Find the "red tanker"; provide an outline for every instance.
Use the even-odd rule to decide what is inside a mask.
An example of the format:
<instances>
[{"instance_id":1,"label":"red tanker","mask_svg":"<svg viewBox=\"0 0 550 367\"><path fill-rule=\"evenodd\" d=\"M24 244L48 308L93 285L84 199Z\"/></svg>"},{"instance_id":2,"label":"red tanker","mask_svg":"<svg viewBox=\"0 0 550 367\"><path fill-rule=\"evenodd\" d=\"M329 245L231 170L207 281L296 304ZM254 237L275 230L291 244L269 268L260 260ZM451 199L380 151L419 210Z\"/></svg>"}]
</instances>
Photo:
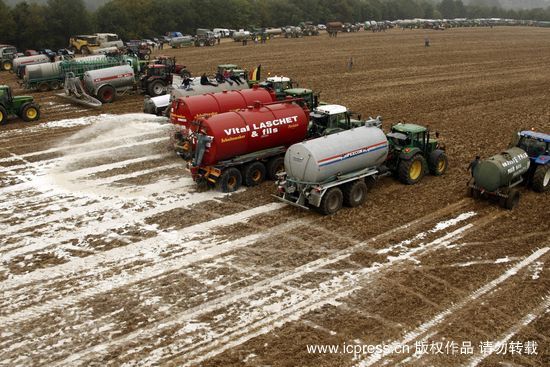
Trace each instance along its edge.
<instances>
[{"instance_id":1,"label":"red tanker","mask_svg":"<svg viewBox=\"0 0 550 367\"><path fill-rule=\"evenodd\" d=\"M183 126L184 133L186 129L196 130L191 126L191 122L198 118L236 110L245 108L252 105L256 102L267 103L275 101L275 94L263 88L254 85L252 89L235 90L191 96L176 99L172 103L170 118L172 124Z\"/></svg>"},{"instance_id":2,"label":"red tanker","mask_svg":"<svg viewBox=\"0 0 550 367\"><path fill-rule=\"evenodd\" d=\"M198 120L199 130L192 135L187 143L188 158L193 158L190 167L194 180L200 183L219 184L221 191L228 192L237 190L243 181L248 186L256 185L262 182L267 175L271 179L276 178L276 173L284 167L283 157L286 150L289 146L306 138L309 120L309 110L294 103L290 100L282 103L256 104L243 110L223 113Z\"/></svg>"}]
</instances>

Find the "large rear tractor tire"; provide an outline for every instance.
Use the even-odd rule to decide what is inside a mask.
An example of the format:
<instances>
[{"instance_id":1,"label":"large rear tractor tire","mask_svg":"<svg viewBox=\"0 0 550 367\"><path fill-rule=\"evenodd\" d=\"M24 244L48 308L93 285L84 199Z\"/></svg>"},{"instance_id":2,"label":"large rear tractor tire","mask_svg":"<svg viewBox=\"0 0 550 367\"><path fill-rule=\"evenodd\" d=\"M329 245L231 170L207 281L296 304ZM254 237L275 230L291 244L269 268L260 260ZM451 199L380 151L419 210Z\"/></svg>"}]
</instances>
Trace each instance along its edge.
<instances>
[{"instance_id":1,"label":"large rear tractor tire","mask_svg":"<svg viewBox=\"0 0 550 367\"><path fill-rule=\"evenodd\" d=\"M519 203L520 196L520 192L519 191L515 189L511 189L508 194L508 198L502 198L500 201L500 205L506 209L511 210Z\"/></svg>"},{"instance_id":2,"label":"large rear tractor tire","mask_svg":"<svg viewBox=\"0 0 550 367\"><path fill-rule=\"evenodd\" d=\"M21 117L25 122L29 122L38 120L40 117L40 109L38 105L34 103L27 103L21 110Z\"/></svg>"},{"instance_id":3,"label":"large rear tractor tire","mask_svg":"<svg viewBox=\"0 0 550 367\"><path fill-rule=\"evenodd\" d=\"M550 165L543 166L541 165L536 168L533 177L532 185L534 191L542 193L542 192L546 192L550 190Z\"/></svg>"},{"instance_id":4,"label":"large rear tractor tire","mask_svg":"<svg viewBox=\"0 0 550 367\"><path fill-rule=\"evenodd\" d=\"M429 157L429 169L431 174L435 176L439 176L443 175L446 171L448 166L448 160L446 155L444 151L437 149L432 152Z\"/></svg>"},{"instance_id":5,"label":"large rear tractor tire","mask_svg":"<svg viewBox=\"0 0 550 367\"><path fill-rule=\"evenodd\" d=\"M0 125L4 125L7 121L8 119L8 115L6 109L4 107L0 106Z\"/></svg>"},{"instance_id":6,"label":"large rear tractor tire","mask_svg":"<svg viewBox=\"0 0 550 367\"><path fill-rule=\"evenodd\" d=\"M164 81L160 80L156 80L152 82L151 82L148 87L148 92L150 96L154 97L164 95L166 92L166 84Z\"/></svg>"},{"instance_id":7,"label":"large rear tractor tire","mask_svg":"<svg viewBox=\"0 0 550 367\"><path fill-rule=\"evenodd\" d=\"M244 181L245 185L250 187L259 185L265 180L266 174L266 168L262 162L257 161L248 164L244 167L243 171Z\"/></svg>"},{"instance_id":8,"label":"large rear tractor tire","mask_svg":"<svg viewBox=\"0 0 550 367\"><path fill-rule=\"evenodd\" d=\"M271 180L276 180L277 178L277 174L283 172L285 168L284 167L284 158L282 157L274 157L269 160L267 164L267 177Z\"/></svg>"},{"instance_id":9,"label":"large rear tractor tire","mask_svg":"<svg viewBox=\"0 0 550 367\"><path fill-rule=\"evenodd\" d=\"M101 87L98 92L97 95L98 99L103 103L111 103L115 100L116 96L116 92L115 88L109 85L104 85L106 86Z\"/></svg>"},{"instance_id":10,"label":"large rear tractor tire","mask_svg":"<svg viewBox=\"0 0 550 367\"><path fill-rule=\"evenodd\" d=\"M228 193L233 192L237 190L241 187L242 183L242 176L240 172L237 168L231 167L224 171L220 177L218 184L219 189L221 192Z\"/></svg>"},{"instance_id":11,"label":"large rear tractor tire","mask_svg":"<svg viewBox=\"0 0 550 367\"><path fill-rule=\"evenodd\" d=\"M5 60L2 64L2 70L7 71L11 71L13 66L11 61L9 60Z\"/></svg>"},{"instance_id":12,"label":"large rear tractor tire","mask_svg":"<svg viewBox=\"0 0 550 367\"><path fill-rule=\"evenodd\" d=\"M361 179L350 183L346 184L343 191L343 201L346 206L352 207L356 207L362 205L366 201L367 193L367 186L364 180Z\"/></svg>"},{"instance_id":13,"label":"large rear tractor tire","mask_svg":"<svg viewBox=\"0 0 550 367\"><path fill-rule=\"evenodd\" d=\"M424 158L419 153L408 160L403 160L399 163L397 171L398 179L403 183L408 185L412 185L418 183L423 177L425 173L426 162Z\"/></svg>"},{"instance_id":14,"label":"large rear tractor tire","mask_svg":"<svg viewBox=\"0 0 550 367\"><path fill-rule=\"evenodd\" d=\"M341 190L337 187L333 187L326 192L321 201L320 207L318 208L319 212L325 215L331 215L335 213L341 209L343 204L343 194Z\"/></svg>"}]
</instances>

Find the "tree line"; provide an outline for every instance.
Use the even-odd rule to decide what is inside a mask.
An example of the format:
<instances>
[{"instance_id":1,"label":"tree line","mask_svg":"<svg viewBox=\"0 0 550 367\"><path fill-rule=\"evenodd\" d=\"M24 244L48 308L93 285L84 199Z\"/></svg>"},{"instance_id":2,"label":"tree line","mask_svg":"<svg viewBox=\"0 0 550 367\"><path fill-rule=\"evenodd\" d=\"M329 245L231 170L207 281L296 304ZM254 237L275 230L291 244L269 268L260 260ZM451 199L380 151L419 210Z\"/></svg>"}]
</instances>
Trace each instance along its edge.
<instances>
[{"instance_id":1,"label":"tree line","mask_svg":"<svg viewBox=\"0 0 550 367\"><path fill-rule=\"evenodd\" d=\"M443 0L438 3L428 0L111 0L94 11L88 11L83 0L49 0L44 4L21 2L14 6L7 6L4 0L0 0L0 13L2 17L0 24L0 43L13 44L21 49L32 48L36 49L47 48L56 49L68 46L68 39L72 35L100 32L117 33L124 40L155 37L171 30L194 35L196 28L238 28L296 25L302 21L309 20L317 24L336 20L344 22L361 22L367 20L389 20L419 18L433 19L444 18L500 18L538 20L550 20L550 9L506 10L497 6L492 6L490 1L476 1L467 6L460 0Z\"/></svg>"}]
</instances>

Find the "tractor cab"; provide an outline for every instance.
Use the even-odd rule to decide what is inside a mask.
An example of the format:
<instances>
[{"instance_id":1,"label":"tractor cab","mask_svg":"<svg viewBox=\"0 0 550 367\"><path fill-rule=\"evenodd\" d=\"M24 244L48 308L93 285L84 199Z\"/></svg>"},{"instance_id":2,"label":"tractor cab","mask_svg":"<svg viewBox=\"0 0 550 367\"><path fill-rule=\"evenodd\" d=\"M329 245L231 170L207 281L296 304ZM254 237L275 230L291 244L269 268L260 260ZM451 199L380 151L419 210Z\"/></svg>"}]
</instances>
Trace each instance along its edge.
<instances>
[{"instance_id":1,"label":"tractor cab","mask_svg":"<svg viewBox=\"0 0 550 367\"><path fill-rule=\"evenodd\" d=\"M538 132L532 131L521 131L518 135L518 140L515 145L520 148L524 150L529 156L532 160L536 160L541 156L550 156L550 135ZM550 157L548 157L549 161L550 163Z\"/></svg>"},{"instance_id":2,"label":"tractor cab","mask_svg":"<svg viewBox=\"0 0 550 367\"><path fill-rule=\"evenodd\" d=\"M318 98L319 100L319 94L314 94L312 90L304 88L290 88L285 90L284 89L285 98L298 98L302 99L307 107L311 110L317 107L319 103Z\"/></svg>"},{"instance_id":3,"label":"tractor cab","mask_svg":"<svg viewBox=\"0 0 550 367\"><path fill-rule=\"evenodd\" d=\"M7 105L11 104L13 98L10 87L6 85L0 85L0 105L6 106Z\"/></svg>"},{"instance_id":4,"label":"tractor cab","mask_svg":"<svg viewBox=\"0 0 550 367\"><path fill-rule=\"evenodd\" d=\"M391 127L391 132L387 136L389 141L393 148L399 150L416 148L422 151L424 154L428 154L439 147L437 139L431 139L429 130L426 127L410 123L399 123Z\"/></svg>"},{"instance_id":5,"label":"tractor cab","mask_svg":"<svg viewBox=\"0 0 550 367\"><path fill-rule=\"evenodd\" d=\"M354 116L355 114L349 111L346 107L340 105L336 105L327 105L317 106L310 114L310 124L309 128L311 136L323 136L361 126L364 124L360 115Z\"/></svg>"},{"instance_id":6,"label":"tractor cab","mask_svg":"<svg viewBox=\"0 0 550 367\"><path fill-rule=\"evenodd\" d=\"M275 76L273 77L268 77L265 82L260 83L260 87L273 90L278 100L284 99L286 96L286 90L293 88L293 84L291 79L287 77L279 76Z\"/></svg>"},{"instance_id":7,"label":"tractor cab","mask_svg":"<svg viewBox=\"0 0 550 367\"><path fill-rule=\"evenodd\" d=\"M157 77L158 78L166 78L170 75L169 70L169 66L161 64L149 64L146 69L144 77L149 78Z\"/></svg>"}]
</instances>

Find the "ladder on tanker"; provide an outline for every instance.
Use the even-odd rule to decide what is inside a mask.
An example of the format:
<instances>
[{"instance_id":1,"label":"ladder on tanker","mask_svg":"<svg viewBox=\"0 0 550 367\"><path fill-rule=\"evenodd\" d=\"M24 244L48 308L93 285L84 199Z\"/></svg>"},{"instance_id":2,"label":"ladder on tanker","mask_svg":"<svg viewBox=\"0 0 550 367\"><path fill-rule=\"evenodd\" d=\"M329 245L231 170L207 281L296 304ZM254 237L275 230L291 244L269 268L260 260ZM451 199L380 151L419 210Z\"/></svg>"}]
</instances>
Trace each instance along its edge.
<instances>
[{"instance_id":1,"label":"ladder on tanker","mask_svg":"<svg viewBox=\"0 0 550 367\"><path fill-rule=\"evenodd\" d=\"M85 105L86 106L96 108L102 106L101 102L95 98L89 95L85 90L80 79L81 78L76 77L74 73L70 72L66 74L64 85L64 93L56 94L59 96L67 99L73 102Z\"/></svg>"}]
</instances>

